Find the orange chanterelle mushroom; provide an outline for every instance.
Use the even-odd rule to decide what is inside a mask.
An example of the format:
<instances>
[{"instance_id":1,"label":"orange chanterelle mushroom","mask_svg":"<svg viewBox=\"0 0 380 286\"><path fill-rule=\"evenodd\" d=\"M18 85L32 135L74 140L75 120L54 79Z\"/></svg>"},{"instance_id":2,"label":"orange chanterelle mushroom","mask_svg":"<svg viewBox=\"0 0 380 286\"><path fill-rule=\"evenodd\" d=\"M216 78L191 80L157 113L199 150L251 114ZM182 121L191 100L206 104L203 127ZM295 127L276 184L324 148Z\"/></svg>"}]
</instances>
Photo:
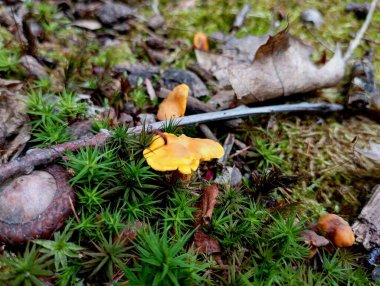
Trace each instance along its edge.
<instances>
[{"instance_id":1,"label":"orange chanterelle mushroom","mask_svg":"<svg viewBox=\"0 0 380 286\"><path fill-rule=\"evenodd\" d=\"M198 168L200 162L222 157L224 154L224 149L220 144L212 140L208 139L191 138L184 135L177 137L176 135L168 133L163 133L166 138L166 143L162 136L155 136L151 145L143 152L148 164L154 169L160 171L173 171L177 170L183 174L190 174Z\"/></svg>"},{"instance_id":2,"label":"orange chanterelle mushroom","mask_svg":"<svg viewBox=\"0 0 380 286\"><path fill-rule=\"evenodd\" d=\"M201 32L197 32L194 36L193 41L193 47L196 49L207 52L209 49L209 47L207 35Z\"/></svg>"},{"instance_id":3,"label":"orange chanterelle mushroom","mask_svg":"<svg viewBox=\"0 0 380 286\"><path fill-rule=\"evenodd\" d=\"M338 247L349 247L353 245L355 241L355 237L351 227L344 219L337 215L328 213L322 216L318 221L318 228L321 232L325 233L327 238L331 239L334 244Z\"/></svg>"},{"instance_id":4,"label":"orange chanterelle mushroom","mask_svg":"<svg viewBox=\"0 0 380 286\"><path fill-rule=\"evenodd\" d=\"M159 106L158 112L157 114L157 118L162 121L184 116L186 108L186 104L189 91L189 87L185 84L177 85L173 90L168 96Z\"/></svg>"}]
</instances>

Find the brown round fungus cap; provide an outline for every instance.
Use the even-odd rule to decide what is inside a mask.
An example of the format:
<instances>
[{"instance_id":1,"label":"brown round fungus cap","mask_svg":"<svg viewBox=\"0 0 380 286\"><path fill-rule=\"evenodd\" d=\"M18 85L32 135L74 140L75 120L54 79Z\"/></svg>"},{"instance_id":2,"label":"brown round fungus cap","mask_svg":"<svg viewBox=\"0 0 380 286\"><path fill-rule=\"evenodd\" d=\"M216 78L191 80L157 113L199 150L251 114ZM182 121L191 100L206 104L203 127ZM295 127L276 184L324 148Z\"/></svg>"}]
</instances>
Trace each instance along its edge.
<instances>
[{"instance_id":1,"label":"brown round fungus cap","mask_svg":"<svg viewBox=\"0 0 380 286\"><path fill-rule=\"evenodd\" d=\"M318 228L321 232L325 233L327 238L328 238L338 247L349 247L353 245L355 241L355 237L351 227L344 219L337 215L333 214L325 214L319 219L318 224Z\"/></svg>"},{"instance_id":2,"label":"brown round fungus cap","mask_svg":"<svg viewBox=\"0 0 380 286\"><path fill-rule=\"evenodd\" d=\"M187 99L189 91L189 87L185 84L182 84L175 87L172 92L168 96L168 97L163 100L159 106L158 112L157 114L157 118L162 121L184 116L186 109Z\"/></svg>"},{"instance_id":3,"label":"brown round fungus cap","mask_svg":"<svg viewBox=\"0 0 380 286\"><path fill-rule=\"evenodd\" d=\"M71 207L70 198L74 201L74 192L67 183L69 177L64 168L57 165L52 165L43 170L33 171L32 173L13 178L9 180L0 186L0 241L10 244L21 244L33 239L40 238L47 238L56 230L61 227L72 211Z\"/></svg>"}]
</instances>

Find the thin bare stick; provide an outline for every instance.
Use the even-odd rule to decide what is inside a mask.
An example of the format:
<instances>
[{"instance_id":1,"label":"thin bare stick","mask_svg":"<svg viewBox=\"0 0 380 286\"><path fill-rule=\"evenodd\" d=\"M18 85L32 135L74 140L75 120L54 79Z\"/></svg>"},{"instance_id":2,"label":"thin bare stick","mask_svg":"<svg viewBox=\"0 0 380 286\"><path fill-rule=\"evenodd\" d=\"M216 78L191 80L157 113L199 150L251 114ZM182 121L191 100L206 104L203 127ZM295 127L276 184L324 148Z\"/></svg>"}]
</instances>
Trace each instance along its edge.
<instances>
[{"instance_id":1,"label":"thin bare stick","mask_svg":"<svg viewBox=\"0 0 380 286\"><path fill-rule=\"evenodd\" d=\"M232 109L193 115L182 117L174 120L174 124L181 126L197 124L201 123L225 120L244 117L253 115L266 114L289 112L311 111L320 112L331 112L340 111L345 108L340 104L318 103L305 103L292 104L258 107L248 108L250 107L242 106ZM169 123L166 121L161 121L146 126L151 129L161 129ZM144 126L138 126L127 129L131 132L138 134L143 130Z\"/></svg>"},{"instance_id":2,"label":"thin bare stick","mask_svg":"<svg viewBox=\"0 0 380 286\"><path fill-rule=\"evenodd\" d=\"M356 36L353 41L351 41L349 46L344 56L344 60L347 61L351 56L354 51L358 46L366 31L372 19L373 14L376 8L377 2L377 0L372 0L371 5L365 20L361 28L358 32Z\"/></svg>"},{"instance_id":3,"label":"thin bare stick","mask_svg":"<svg viewBox=\"0 0 380 286\"><path fill-rule=\"evenodd\" d=\"M102 131L98 134L86 139L77 140L56 145L43 149L38 148L29 151L25 156L12 161L6 164L0 165L0 183L17 174L27 174L33 171L36 166L48 164L61 157L67 151L75 152L87 146L91 147L104 145L112 133L107 130L100 130ZM187 116L175 120L177 125L189 125L207 122L218 121L234 118L238 118L252 115L278 113L285 112L313 111L318 112L331 112L343 110L343 106L338 104L318 103L301 103L297 104L292 104L251 108L245 107L240 107L228 110ZM133 127L128 129L129 133L140 134L144 128L148 130L160 129L169 124L169 121L163 121L144 126Z\"/></svg>"},{"instance_id":4,"label":"thin bare stick","mask_svg":"<svg viewBox=\"0 0 380 286\"><path fill-rule=\"evenodd\" d=\"M241 28L247 16L247 15L251 8L251 4L247 3L246 3L240 11L236 16L236 17L233 24L232 31L236 32L237 30Z\"/></svg>"},{"instance_id":5,"label":"thin bare stick","mask_svg":"<svg viewBox=\"0 0 380 286\"><path fill-rule=\"evenodd\" d=\"M217 138L206 124L200 124L199 127L202 132L205 136L207 138L218 142L218 139Z\"/></svg>"},{"instance_id":6,"label":"thin bare stick","mask_svg":"<svg viewBox=\"0 0 380 286\"><path fill-rule=\"evenodd\" d=\"M72 210L77 222L79 223L81 222L76 211L72 200L70 196L67 198L69 198L70 206Z\"/></svg>"}]
</instances>

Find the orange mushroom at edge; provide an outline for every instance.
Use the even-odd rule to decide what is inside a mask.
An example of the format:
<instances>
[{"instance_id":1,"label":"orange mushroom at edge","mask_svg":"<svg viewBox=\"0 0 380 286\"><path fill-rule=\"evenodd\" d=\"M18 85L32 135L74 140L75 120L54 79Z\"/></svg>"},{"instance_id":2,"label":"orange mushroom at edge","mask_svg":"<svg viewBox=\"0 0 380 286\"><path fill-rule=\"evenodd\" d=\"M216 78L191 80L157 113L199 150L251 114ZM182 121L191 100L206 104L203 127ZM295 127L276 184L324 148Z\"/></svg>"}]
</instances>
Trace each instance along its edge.
<instances>
[{"instance_id":1,"label":"orange mushroom at edge","mask_svg":"<svg viewBox=\"0 0 380 286\"><path fill-rule=\"evenodd\" d=\"M182 174L188 175L195 171L201 162L219 158L224 155L224 149L220 144L210 139L190 138L183 134L179 136L169 133L163 133L167 142L160 136L155 136L151 145L142 152L149 166L158 171L173 171L177 170Z\"/></svg>"},{"instance_id":2,"label":"orange mushroom at edge","mask_svg":"<svg viewBox=\"0 0 380 286\"><path fill-rule=\"evenodd\" d=\"M328 238L338 247L349 247L353 245L355 241L355 237L351 227L344 219L337 215L333 214L324 214L318 221L318 228L321 232L325 233L327 238Z\"/></svg>"},{"instance_id":3,"label":"orange mushroom at edge","mask_svg":"<svg viewBox=\"0 0 380 286\"><path fill-rule=\"evenodd\" d=\"M207 35L202 32L196 32L193 39L193 47L196 49L207 52L208 50L209 52L209 46L208 39Z\"/></svg>"},{"instance_id":4,"label":"orange mushroom at edge","mask_svg":"<svg viewBox=\"0 0 380 286\"><path fill-rule=\"evenodd\" d=\"M159 106L157 117L160 121L168 120L170 119L184 116L186 109L187 99L189 91L189 87L185 84L180 84L174 88L172 92L168 96L168 97L163 100Z\"/></svg>"}]
</instances>

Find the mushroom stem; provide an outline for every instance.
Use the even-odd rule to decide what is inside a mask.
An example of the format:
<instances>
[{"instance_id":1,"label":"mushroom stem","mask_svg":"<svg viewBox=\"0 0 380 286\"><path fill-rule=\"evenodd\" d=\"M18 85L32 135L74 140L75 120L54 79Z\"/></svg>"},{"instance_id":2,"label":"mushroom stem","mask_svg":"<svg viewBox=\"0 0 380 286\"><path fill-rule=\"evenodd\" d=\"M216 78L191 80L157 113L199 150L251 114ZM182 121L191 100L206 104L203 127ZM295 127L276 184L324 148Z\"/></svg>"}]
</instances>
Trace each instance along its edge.
<instances>
[{"instance_id":1,"label":"mushroom stem","mask_svg":"<svg viewBox=\"0 0 380 286\"><path fill-rule=\"evenodd\" d=\"M178 170L176 170L172 172L171 181L173 183L180 181L186 185L188 185L189 184L192 177L192 174L183 174Z\"/></svg>"}]
</instances>

